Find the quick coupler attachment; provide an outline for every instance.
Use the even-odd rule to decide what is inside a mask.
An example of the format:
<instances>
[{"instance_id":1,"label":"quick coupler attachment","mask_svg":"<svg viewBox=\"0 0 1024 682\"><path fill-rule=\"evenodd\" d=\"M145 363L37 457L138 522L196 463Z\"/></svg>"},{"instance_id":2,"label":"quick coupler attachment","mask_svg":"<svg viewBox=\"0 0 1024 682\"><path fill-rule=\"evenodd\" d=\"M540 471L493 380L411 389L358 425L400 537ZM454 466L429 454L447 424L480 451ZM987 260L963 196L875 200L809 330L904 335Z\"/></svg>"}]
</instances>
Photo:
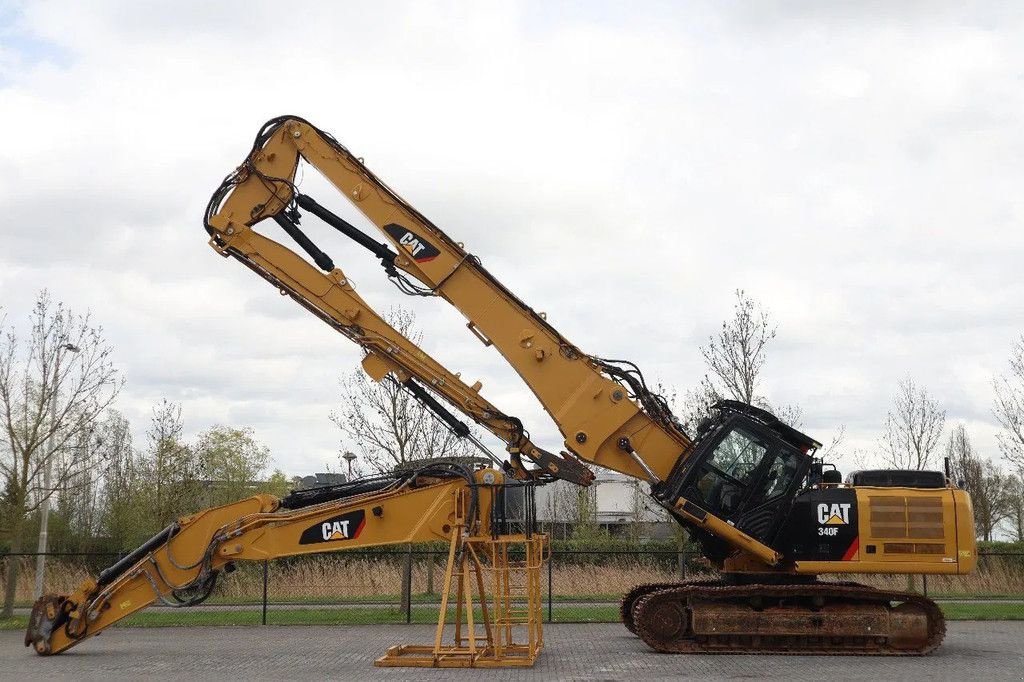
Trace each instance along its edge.
<instances>
[{"instance_id":1,"label":"quick coupler attachment","mask_svg":"<svg viewBox=\"0 0 1024 682\"><path fill-rule=\"evenodd\" d=\"M33 605L24 639L25 646L32 646L39 655L47 655L51 654L51 641L52 633L67 621L69 612L73 610L73 606L64 595L46 594L39 598Z\"/></svg>"}]
</instances>

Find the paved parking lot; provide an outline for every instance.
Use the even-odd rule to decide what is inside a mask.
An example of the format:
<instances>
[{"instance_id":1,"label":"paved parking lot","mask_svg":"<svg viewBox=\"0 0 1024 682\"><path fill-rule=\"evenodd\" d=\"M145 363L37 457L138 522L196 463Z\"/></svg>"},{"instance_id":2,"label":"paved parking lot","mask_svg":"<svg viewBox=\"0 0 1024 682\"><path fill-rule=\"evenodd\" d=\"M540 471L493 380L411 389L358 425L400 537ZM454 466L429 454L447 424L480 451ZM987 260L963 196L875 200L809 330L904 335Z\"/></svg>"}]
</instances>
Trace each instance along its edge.
<instances>
[{"instance_id":1,"label":"paved parking lot","mask_svg":"<svg viewBox=\"0 0 1024 682\"><path fill-rule=\"evenodd\" d=\"M546 647L536 667L524 670L444 670L373 667L373 660L392 644L430 642L434 628L420 625L150 628L113 628L60 656L41 658L22 646L21 632L0 632L0 677L4 680L108 680L113 679L206 680L243 679L260 680L432 680L485 679L564 680L751 679L836 681L857 680L1024 680L1024 622L952 622L942 649L926 658L744 656L679 656L655 654L617 624L551 625L545 628Z\"/></svg>"}]
</instances>

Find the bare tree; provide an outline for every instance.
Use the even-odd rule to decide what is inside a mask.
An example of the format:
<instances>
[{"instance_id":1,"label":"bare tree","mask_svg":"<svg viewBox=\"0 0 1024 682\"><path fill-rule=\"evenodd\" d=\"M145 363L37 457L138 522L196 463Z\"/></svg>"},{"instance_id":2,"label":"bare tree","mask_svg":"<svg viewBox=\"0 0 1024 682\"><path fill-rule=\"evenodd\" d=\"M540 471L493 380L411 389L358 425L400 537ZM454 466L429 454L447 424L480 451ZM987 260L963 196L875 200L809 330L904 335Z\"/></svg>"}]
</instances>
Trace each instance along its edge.
<instances>
[{"instance_id":1,"label":"bare tree","mask_svg":"<svg viewBox=\"0 0 1024 682\"><path fill-rule=\"evenodd\" d=\"M97 419L112 402L122 385L110 360L111 352L99 327L94 327L89 315L77 315L60 303L54 304L45 290L38 297L31 314L29 335L23 342L4 319L0 319L0 469L4 480L11 553L20 552L26 517L50 499L56 489L95 463L95 459L76 456L76 450L68 448L90 432ZM8 618L13 611L18 562L8 561L3 616Z\"/></svg>"},{"instance_id":2,"label":"bare tree","mask_svg":"<svg viewBox=\"0 0 1024 682\"><path fill-rule=\"evenodd\" d=\"M555 506L558 511L558 519L571 526L573 539L582 540L593 538L598 535L597 509L597 490L600 483L596 483L590 486L579 486L563 481L559 481L553 485L552 496L556 497Z\"/></svg>"},{"instance_id":3,"label":"bare tree","mask_svg":"<svg viewBox=\"0 0 1024 682\"><path fill-rule=\"evenodd\" d=\"M707 345L699 348L709 371L706 380L717 394L752 405L764 402L757 392L760 381L760 374L765 362L767 346L775 338L777 329L766 310L742 290L737 289L733 318L724 322L718 334L710 337Z\"/></svg>"},{"instance_id":4,"label":"bare tree","mask_svg":"<svg viewBox=\"0 0 1024 682\"><path fill-rule=\"evenodd\" d=\"M893 406L886 417L883 434L879 442L882 459L886 464L895 468L921 470L927 469L939 448L946 417L945 412L923 387L917 385L912 378L908 377L899 382L897 392L893 399Z\"/></svg>"},{"instance_id":5,"label":"bare tree","mask_svg":"<svg viewBox=\"0 0 1024 682\"><path fill-rule=\"evenodd\" d=\"M978 479L981 470L980 461L975 452L966 428L963 424L958 424L953 427L947 442L945 456L949 460L951 472L954 480L962 483L962 487L970 492L973 500L974 495L971 489Z\"/></svg>"},{"instance_id":6,"label":"bare tree","mask_svg":"<svg viewBox=\"0 0 1024 682\"><path fill-rule=\"evenodd\" d=\"M382 382L375 382L360 369L341 377L341 405L329 416L341 431L344 439L360 453L362 462L375 472L382 473L391 471L397 466L416 460L470 455L470 449L464 441L456 436L395 379L389 374ZM416 344L420 343L422 335L414 330L415 317L411 312L396 310L387 315L388 323ZM350 448L343 447L342 452Z\"/></svg>"},{"instance_id":7,"label":"bare tree","mask_svg":"<svg viewBox=\"0 0 1024 682\"><path fill-rule=\"evenodd\" d=\"M953 475L970 495L973 509L976 532L984 540L990 541L995 529L1011 512L1010 486L1011 482L1005 472L990 460L982 459L974 450L968 434L963 424L958 424L953 429L947 443L946 454L950 461Z\"/></svg>"},{"instance_id":8,"label":"bare tree","mask_svg":"<svg viewBox=\"0 0 1024 682\"><path fill-rule=\"evenodd\" d=\"M795 405L774 405L759 390L768 347L776 336L777 328L767 310L742 290L737 290L732 319L725 320L718 334L709 338L707 345L699 347L708 371L697 388L687 392L684 404L684 423L698 421L706 415L711 404L721 399L726 398L767 409L782 421L796 428L802 426L803 409Z\"/></svg>"},{"instance_id":9,"label":"bare tree","mask_svg":"<svg viewBox=\"0 0 1024 682\"><path fill-rule=\"evenodd\" d=\"M667 516L664 509L655 503L650 493L648 484L637 479L629 479L628 484L630 488L630 520L630 536L635 540L640 538L644 524L666 520Z\"/></svg>"},{"instance_id":10,"label":"bare tree","mask_svg":"<svg viewBox=\"0 0 1024 682\"><path fill-rule=\"evenodd\" d=\"M1015 542L1024 542L1024 475L1016 474L1009 477L1007 485L1007 511L1008 517L1014 536Z\"/></svg>"},{"instance_id":11,"label":"bare tree","mask_svg":"<svg viewBox=\"0 0 1024 682\"><path fill-rule=\"evenodd\" d=\"M695 433L701 421L709 415L711 406L719 400L730 399L769 410L781 421L795 428L801 428L803 421L803 410L799 405L773 404L759 389L766 360L768 347L776 336L777 328L767 310L742 290L737 290L732 318L724 321L718 334L709 337L707 345L699 347L708 371L696 387L686 391L678 408L684 428L690 433ZM840 456L839 449L845 434L845 427L840 425L826 451L835 459ZM670 403L676 408L678 401L674 392L670 392Z\"/></svg>"},{"instance_id":12,"label":"bare tree","mask_svg":"<svg viewBox=\"0 0 1024 682\"><path fill-rule=\"evenodd\" d=\"M184 440L184 428L180 404L164 400L153 408L150 426L146 433L148 445L139 466L146 486L152 495L151 516L154 526L151 530L155 531L168 525L179 516L187 512L194 511L200 506L200 491L199 478L203 470L195 451Z\"/></svg>"},{"instance_id":13,"label":"bare tree","mask_svg":"<svg viewBox=\"0 0 1024 682\"><path fill-rule=\"evenodd\" d=\"M674 412L680 415L681 422L687 433L694 434L698 431L701 421L709 416L713 404L722 399L722 395L716 390L706 376L698 384L696 388L686 390L681 400L674 390L667 393L662 390L657 391L665 396Z\"/></svg>"},{"instance_id":14,"label":"bare tree","mask_svg":"<svg viewBox=\"0 0 1024 682\"><path fill-rule=\"evenodd\" d=\"M993 411L1003 431L997 435L1000 449L1007 460L1017 468L1019 474L1024 476L1024 334L1011 349L1008 373L997 377L994 381L995 397Z\"/></svg>"}]
</instances>

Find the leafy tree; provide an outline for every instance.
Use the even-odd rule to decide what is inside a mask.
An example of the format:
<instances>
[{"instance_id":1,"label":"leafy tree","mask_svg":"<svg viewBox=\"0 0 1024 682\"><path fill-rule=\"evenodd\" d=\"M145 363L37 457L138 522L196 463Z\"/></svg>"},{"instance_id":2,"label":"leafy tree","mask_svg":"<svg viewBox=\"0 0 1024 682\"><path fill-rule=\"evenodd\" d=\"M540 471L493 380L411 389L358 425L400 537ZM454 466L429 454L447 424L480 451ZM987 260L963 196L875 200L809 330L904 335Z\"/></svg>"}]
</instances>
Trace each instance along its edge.
<instances>
[{"instance_id":1,"label":"leafy tree","mask_svg":"<svg viewBox=\"0 0 1024 682\"><path fill-rule=\"evenodd\" d=\"M1024 476L1018 474L1010 475L1007 485L1007 511L1008 517L1016 542L1024 543Z\"/></svg>"},{"instance_id":2,"label":"leafy tree","mask_svg":"<svg viewBox=\"0 0 1024 682\"><path fill-rule=\"evenodd\" d=\"M276 468L267 480L257 484L256 489L257 491L271 494L278 497L282 497L288 494L295 486L294 481L282 471Z\"/></svg>"},{"instance_id":3,"label":"leafy tree","mask_svg":"<svg viewBox=\"0 0 1024 682\"><path fill-rule=\"evenodd\" d=\"M578 541L586 541L595 539L601 535L597 514L597 488L599 484L588 486L580 486L569 484L563 487L556 493L562 496L561 506L567 513L566 519L572 526L572 539Z\"/></svg>"},{"instance_id":4,"label":"leafy tree","mask_svg":"<svg viewBox=\"0 0 1024 682\"><path fill-rule=\"evenodd\" d=\"M107 549L117 551L137 545L146 538L146 532L152 528L144 520L152 515L146 507L152 499L146 488L139 454L135 450L130 421L119 412L110 410L97 429L98 447L104 450L104 459L108 463L104 471L101 510L101 528L108 544Z\"/></svg>"},{"instance_id":5,"label":"leafy tree","mask_svg":"<svg viewBox=\"0 0 1024 682\"><path fill-rule=\"evenodd\" d=\"M96 549L95 542L101 528L104 470L106 466L105 455L93 431L83 434L61 454L61 458L72 457L80 459L85 465L76 468L75 472L59 483L55 492L57 526L50 531L50 548L68 551L88 551Z\"/></svg>"},{"instance_id":6,"label":"leafy tree","mask_svg":"<svg viewBox=\"0 0 1024 682\"><path fill-rule=\"evenodd\" d=\"M234 428L218 425L200 434L195 450L205 481L205 502L211 506L229 503L252 494L261 487L261 477L270 459L269 448L257 441L251 428Z\"/></svg>"}]
</instances>

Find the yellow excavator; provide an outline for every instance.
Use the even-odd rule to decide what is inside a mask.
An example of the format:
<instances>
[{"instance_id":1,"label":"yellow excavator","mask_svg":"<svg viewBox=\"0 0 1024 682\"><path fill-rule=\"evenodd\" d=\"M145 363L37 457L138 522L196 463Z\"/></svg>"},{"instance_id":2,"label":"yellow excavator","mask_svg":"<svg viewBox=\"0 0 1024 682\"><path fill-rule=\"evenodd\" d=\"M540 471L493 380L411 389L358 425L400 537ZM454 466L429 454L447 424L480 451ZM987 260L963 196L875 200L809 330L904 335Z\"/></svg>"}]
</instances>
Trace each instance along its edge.
<instances>
[{"instance_id":1,"label":"yellow excavator","mask_svg":"<svg viewBox=\"0 0 1024 682\"><path fill-rule=\"evenodd\" d=\"M360 480L321 490L313 507L295 507L298 492L280 501L263 496L184 518L71 595L47 595L36 603L25 641L42 654L56 653L167 594L190 603L209 593L215 575L237 561L352 547L344 529L356 527L356 510L366 522L360 546L447 536L452 547L446 581L469 585L472 570L495 576L495 584L509 584L516 569L531 583L546 540L533 532L505 533L503 513L492 503L510 486L531 486L561 479L583 486L593 482L592 464L647 482L653 499L689 532L721 575L716 581L647 584L636 587L622 598L622 623L655 650L663 652L918 655L935 650L945 634L944 618L936 603L919 594L883 590L851 582L819 580L822 574L966 574L975 569L977 558L970 497L942 472L883 470L853 472L846 478L816 455L821 444L761 409L734 401L722 400L690 435L633 363L586 354L488 272L479 259L413 208L329 134L298 117L284 115L263 125L246 160L224 180L209 202L204 222L211 246L222 256L236 259L364 350L363 368L375 381L397 381L460 437L468 438L496 467L441 476L432 468L408 478L387 478L387 493L362 491ZM565 438L562 452L552 453L532 443L522 421L483 399L480 382L468 385L382 319L355 291L352 283L307 233L313 217L369 251L402 293L445 300L465 315L468 330L485 346L493 346L528 385ZM461 630L451 646L441 644L447 605L442 606L435 645L391 651L381 665L524 665L532 663L542 642L537 614L526 607L527 645L493 635L522 610L507 606L477 579L479 602L490 601L486 638L469 653ZM296 177L302 161L318 170L384 237L380 242L298 188ZM436 491L446 486L478 499L471 515L450 506L440 528L423 534L419 514L440 504ZM462 414L506 443L507 461L491 452L452 411ZM529 541L532 548L494 560L495 546ZM278 228L291 238L308 259L262 233ZM303 546L300 538L319 533L325 541ZM335 528L328 519L348 519L334 541ZM460 605L472 604L469 591L459 587ZM378 504L377 495L395 495Z\"/></svg>"}]
</instances>

